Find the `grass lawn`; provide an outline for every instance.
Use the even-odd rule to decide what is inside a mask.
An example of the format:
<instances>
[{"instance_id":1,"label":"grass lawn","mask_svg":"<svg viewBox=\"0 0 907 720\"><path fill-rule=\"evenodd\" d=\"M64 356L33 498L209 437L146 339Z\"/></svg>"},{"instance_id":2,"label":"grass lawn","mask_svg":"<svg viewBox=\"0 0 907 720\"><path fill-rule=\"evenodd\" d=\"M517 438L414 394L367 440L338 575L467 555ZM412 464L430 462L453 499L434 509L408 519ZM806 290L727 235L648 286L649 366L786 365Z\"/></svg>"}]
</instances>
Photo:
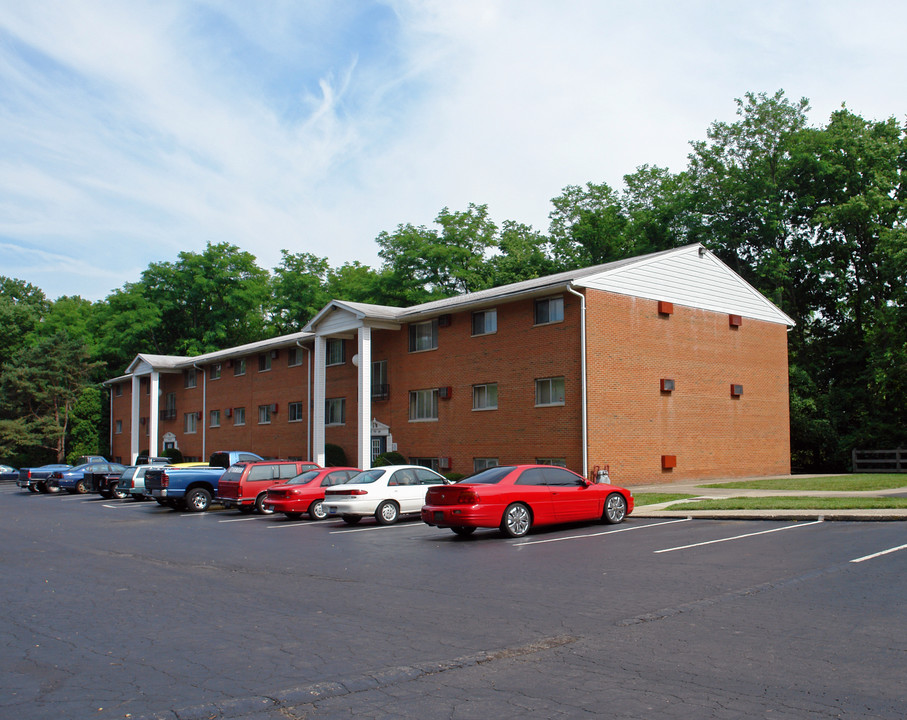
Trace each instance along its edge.
<instances>
[{"instance_id":1,"label":"grass lawn","mask_svg":"<svg viewBox=\"0 0 907 720\"><path fill-rule=\"evenodd\" d=\"M666 507L667 511L714 510L790 510L811 509L834 510L857 509L907 509L907 498L859 497L765 497L747 498L735 497L737 498L712 499L690 502L682 502Z\"/></svg>"},{"instance_id":2,"label":"grass lawn","mask_svg":"<svg viewBox=\"0 0 907 720\"><path fill-rule=\"evenodd\" d=\"M634 493L634 498L635 506L652 505L678 500L682 500L697 497L693 494L671 493Z\"/></svg>"},{"instance_id":3,"label":"grass lawn","mask_svg":"<svg viewBox=\"0 0 907 720\"><path fill-rule=\"evenodd\" d=\"M907 486L907 474L901 473L873 474L861 473L847 475L823 477L795 477L733 482L703 485L698 487L713 488L782 490L821 491L867 491L891 489Z\"/></svg>"}]
</instances>

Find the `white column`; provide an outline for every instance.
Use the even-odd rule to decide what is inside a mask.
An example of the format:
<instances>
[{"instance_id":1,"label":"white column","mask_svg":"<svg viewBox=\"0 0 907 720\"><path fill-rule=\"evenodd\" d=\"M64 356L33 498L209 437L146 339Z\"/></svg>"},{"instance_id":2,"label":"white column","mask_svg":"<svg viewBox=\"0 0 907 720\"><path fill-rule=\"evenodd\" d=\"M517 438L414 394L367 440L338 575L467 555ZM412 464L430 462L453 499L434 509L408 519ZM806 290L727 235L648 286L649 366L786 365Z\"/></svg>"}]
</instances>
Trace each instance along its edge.
<instances>
[{"instance_id":1,"label":"white column","mask_svg":"<svg viewBox=\"0 0 907 720\"><path fill-rule=\"evenodd\" d=\"M371 339L369 327L360 327L358 333L358 354L359 358L358 377L358 467L363 470L370 469L371 457Z\"/></svg>"},{"instance_id":2,"label":"white column","mask_svg":"<svg viewBox=\"0 0 907 720\"><path fill-rule=\"evenodd\" d=\"M140 434L140 376L133 374L132 379L131 414L130 443L130 464L134 464L139 452Z\"/></svg>"},{"instance_id":3,"label":"white column","mask_svg":"<svg viewBox=\"0 0 907 720\"><path fill-rule=\"evenodd\" d=\"M326 360L326 341L321 335L316 335L314 343L314 394L312 411L313 425L313 461L321 466L325 466L325 432L324 425L326 382L325 364Z\"/></svg>"},{"instance_id":4,"label":"white column","mask_svg":"<svg viewBox=\"0 0 907 720\"><path fill-rule=\"evenodd\" d=\"M148 421L149 425L149 457L153 457L158 456L159 428L159 401L160 379L160 373L156 371L152 371L150 378L150 412Z\"/></svg>"}]
</instances>

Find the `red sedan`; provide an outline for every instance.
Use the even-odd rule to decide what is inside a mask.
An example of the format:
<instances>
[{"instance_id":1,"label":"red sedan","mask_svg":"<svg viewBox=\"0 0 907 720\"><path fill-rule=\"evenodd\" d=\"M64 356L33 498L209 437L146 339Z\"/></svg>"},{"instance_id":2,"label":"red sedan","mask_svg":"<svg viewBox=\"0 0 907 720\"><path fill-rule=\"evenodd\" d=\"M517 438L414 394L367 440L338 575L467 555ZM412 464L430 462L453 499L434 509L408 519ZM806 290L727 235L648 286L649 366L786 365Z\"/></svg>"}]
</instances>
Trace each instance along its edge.
<instances>
[{"instance_id":1,"label":"red sedan","mask_svg":"<svg viewBox=\"0 0 907 720\"><path fill-rule=\"evenodd\" d=\"M360 473L360 469L349 467L331 467L307 471L280 485L269 488L263 506L275 512L281 512L291 519L297 519L307 512L312 520L321 520L327 515L322 505L327 487L345 483L354 476Z\"/></svg>"},{"instance_id":2,"label":"red sedan","mask_svg":"<svg viewBox=\"0 0 907 720\"><path fill-rule=\"evenodd\" d=\"M629 490L607 484L594 483L565 468L537 465L494 466L453 485L429 487L421 514L422 520L429 525L451 529L459 535L469 535L477 528L498 528L509 537L523 537L532 526L583 521L602 521L612 524L620 523L633 509L633 497Z\"/></svg>"}]
</instances>

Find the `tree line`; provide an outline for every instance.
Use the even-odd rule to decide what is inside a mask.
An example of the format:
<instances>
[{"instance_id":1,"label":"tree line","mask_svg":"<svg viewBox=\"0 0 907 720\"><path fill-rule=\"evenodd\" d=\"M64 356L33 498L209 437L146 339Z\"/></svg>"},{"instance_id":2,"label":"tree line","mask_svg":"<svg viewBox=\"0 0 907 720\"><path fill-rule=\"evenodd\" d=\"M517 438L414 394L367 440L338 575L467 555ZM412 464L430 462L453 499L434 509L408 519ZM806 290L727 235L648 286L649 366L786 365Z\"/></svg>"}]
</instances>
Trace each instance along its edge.
<instances>
[{"instance_id":1,"label":"tree line","mask_svg":"<svg viewBox=\"0 0 907 720\"><path fill-rule=\"evenodd\" d=\"M151 263L141 276L97 302L66 296L50 301L40 289L20 280L0 276L0 459L17 463L47 461L104 449L106 434L99 381L121 373L137 354L195 355L299 330L332 298L400 307L697 242L701 242L796 321L789 335L792 463L797 470L846 470L851 449L905 446L907 439L907 241L905 234L907 153L906 127L893 118L867 121L842 105L822 127L807 124L808 100L792 100L780 91L772 95L749 93L737 101L736 121L711 123L704 140L692 142L686 168L678 173L646 164L624 178L621 189L594 182L566 187L552 202L547 233L515 221L492 222L487 205L470 203L465 210L441 209L432 226L405 224L377 236L379 268L352 261L333 268L326 257L283 250L280 264L269 271L258 266L253 255L229 243L209 243L203 252L180 252L176 261Z\"/></svg>"}]
</instances>

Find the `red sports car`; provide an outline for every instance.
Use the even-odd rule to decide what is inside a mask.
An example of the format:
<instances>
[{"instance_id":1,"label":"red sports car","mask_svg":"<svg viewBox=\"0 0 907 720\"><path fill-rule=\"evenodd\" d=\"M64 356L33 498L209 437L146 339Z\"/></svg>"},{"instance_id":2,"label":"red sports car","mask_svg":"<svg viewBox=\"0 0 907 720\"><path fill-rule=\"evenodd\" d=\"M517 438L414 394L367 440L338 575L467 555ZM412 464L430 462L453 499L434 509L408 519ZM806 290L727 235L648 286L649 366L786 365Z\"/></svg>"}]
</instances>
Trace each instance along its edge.
<instances>
[{"instance_id":1,"label":"red sports car","mask_svg":"<svg viewBox=\"0 0 907 720\"><path fill-rule=\"evenodd\" d=\"M345 483L351 478L361 472L358 468L346 467L332 467L307 471L280 485L269 488L263 506L276 512L281 512L291 519L297 519L307 512L312 520L321 520L327 515L322 505L326 487Z\"/></svg>"},{"instance_id":2,"label":"red sports car","mask_svg":"<svg viewBox=\"0 0 907 720\"><path fill-rule=\"evenodd\" d=\"M634 500L629 490L607 484L592 482L565 468L537 465L494 466L452 485L430 487L421 514L422 520L429 525L451 529L459 535L469 535L478 527L497 528L510 537L523 537L532 526L583 521L602 521L612 524L620 523L633 510Z\"/></svg>"}]
</instances>

